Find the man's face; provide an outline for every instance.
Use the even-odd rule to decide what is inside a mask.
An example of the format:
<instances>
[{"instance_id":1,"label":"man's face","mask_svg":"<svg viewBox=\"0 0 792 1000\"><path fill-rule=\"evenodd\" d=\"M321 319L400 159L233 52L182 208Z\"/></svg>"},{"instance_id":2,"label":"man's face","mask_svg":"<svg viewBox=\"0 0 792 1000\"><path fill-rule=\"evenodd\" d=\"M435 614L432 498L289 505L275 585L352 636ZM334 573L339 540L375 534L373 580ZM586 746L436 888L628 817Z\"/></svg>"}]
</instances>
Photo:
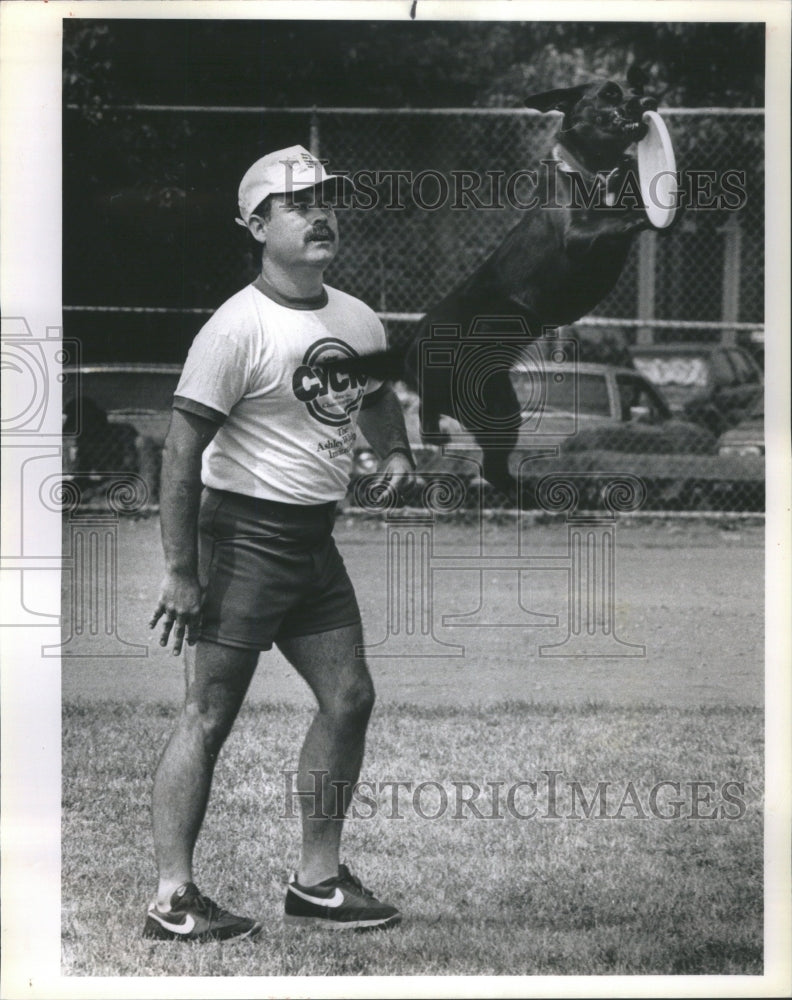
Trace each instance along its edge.
<instances>
[{"instance_id":1,"label":"man's face","mask_svg":"<svg viewBox=\"0 0 792 1000\"><path fill-rule=\"evenodd\" d=\"M338 229L335 211L331 204L324 202L319 189L311 188L291 194L275 194L270 197L271 210L269 220L252 215L249 227L255 239L264 244L267 258L284 267L306 265L324 268L330 264L338 251Z\"/></svg>"}]
</instances>

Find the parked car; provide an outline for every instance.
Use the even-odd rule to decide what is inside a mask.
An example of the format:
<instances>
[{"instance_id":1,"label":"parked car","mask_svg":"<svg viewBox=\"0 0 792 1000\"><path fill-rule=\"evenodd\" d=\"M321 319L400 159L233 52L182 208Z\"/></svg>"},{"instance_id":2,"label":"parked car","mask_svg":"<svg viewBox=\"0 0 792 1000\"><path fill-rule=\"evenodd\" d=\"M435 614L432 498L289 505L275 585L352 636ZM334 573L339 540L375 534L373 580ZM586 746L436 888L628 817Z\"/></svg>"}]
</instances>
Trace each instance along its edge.
<instances>
[{"instance_id":1,"label":"parked car","mask_svg":"<svg viewBox=\"0 0 792 1000\"><path fill-rule=\"evenodd\" d=\"M734 427L722 434L718 441L718 451L719 455L738 456L764 456L765 452L764 425L764 395L760 394L747 416Z\"/></svg>"},{"instance_id":2,"label":"parked car","mask_svg":"<svg viewBox=\"0 0 792 1000\"><path fill-rule=\"evenodd\" d=\"M130 364L85 365L64 369L63 401L64 473L66 477L80 477L85 498L90 500L91 482L99 493L114 475L133 472L142 477L146 484L149 503L158 500L161 450L169 425L173 394L179 380L181 365Z\"/></svg>"},{"instance_id":3,"label":"parked car","mask_svg":"<svg viewBox=\"0 0 792 1000\"><path fill-rule=\"evenodd\" d=\"M631 353L636 369L662 391L672 410L707 428L717 436L736 424L746 415L762 391L762 371L751 356L742 348L716 344L667 343L632 347Z\"/></svg>"},{"instance_id":4,"label":"parked car","mask_svg":"<svg viewBox=\"0 0 792 1000\"><path fill-rule=\"evenodd\" d=\"M562 421L574 422L573 432L560 441L559 456L549 459L531 460L523 469L523 481L536 488L544 475L574 473L581 504L589 508L600 507L610 483L627 473L637 476L646 490L645 506L652 509L687 508L695 499L690 486L695 470L705 456L715 456L717 448L716 438L709 430L673 412L661 392L636 370L616 366L580 363L575 368L574 403L570 398L572 380L557 380L555 372L548 372L543 431ZM518 447L512 462L514 473L527 453Z\"/></svg>"},{"instance_id":5,"label":"parked car","mask_svg":"<svg viewBox=\"0 0 792 1000\"><path fill-rule=\"evenodd\" d=\"M552 471L581 469L603 460L603 468L627 473L640 464L640 476L662 479L662 495L669 496L668 483L677 503L685 481L692 475L698 460L692 456L717 455L717 438L705 428L674 415L660 391L636 370L606 364L580 363L567 368L551 365L512 370L511 379L524 413L523 427L509 463L516 476L522 462L539 448L547 449L557 446L558 454L551 458L531 459L530 478L535 481ZM472 487L483 488L485 501L502 507L504 498L481 481L477 466L482 455L471 434L448 417L440 423L450 436L452 448L425 447L420 440L417 396L399 384L398 389L419 474L429 480L435 472L452 472L462 477ZM356 455L356 474L364 474L376 470L376 458L368 447L363 444ZM471 500L476 491L470 488Z\"/></svg>"},{"instance_id":6,"label":"parked car","mask_svg":"<svg viewBox=\"0 0 792 1000\"><path fill-rule=\"evenodd\" d=\"M636 370L603 364L579 363L568 373L551 370L541 373L543 403L541 418L536 428L537 437L568 433L560 442L563 453L597 449L629 453L706 454L715 452L715 437L705 428L675 415L660 391ZM517 369L511 375L519 399L525 399L528 392L536 394L536 372L527 372L527 384L522 372ZM524 434L520 443L526 443Z\"/></svg>"},{"instance_id":7,"label":"parked car","mask_svg":"<svg viewBox=\"0 0 792 1000\"><path fill-rule=\"evenodd\" d=\"M100 363L64 369L63 407L74 405L70 402L78 397L89 399L106 414L110 423L125 423L134 426L139 434L150 436L159 444L163 444L169 423L173 395L181 373L181 366L173 364L126 363L122 364ZM70 416L70 421L86 420L86 414L76 413Z\"/></svg>"}]
</instances>

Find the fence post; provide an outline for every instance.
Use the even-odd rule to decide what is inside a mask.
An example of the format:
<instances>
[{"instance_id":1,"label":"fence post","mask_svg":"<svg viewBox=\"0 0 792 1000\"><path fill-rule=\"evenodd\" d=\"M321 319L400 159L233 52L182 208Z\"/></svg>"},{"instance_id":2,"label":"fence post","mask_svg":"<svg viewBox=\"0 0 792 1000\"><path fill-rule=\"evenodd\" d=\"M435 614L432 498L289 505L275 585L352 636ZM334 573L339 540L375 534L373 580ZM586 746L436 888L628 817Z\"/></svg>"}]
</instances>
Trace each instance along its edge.
<instances>
[{"instance_id":1,"label":"fence post","mask_svg":"<svg viewBox=\"0 0 792 1000\"><path fill-rule=\"evenodd\" d=\"M310 117L309 136L309 150L316 159L320 159L321 148L318 110L314 107Z\"/></svg>"},{"instance_id":2,"label":"fence post","mask_svg":"<svg viewBox=\"0 0 792 1000\"><path fill-rule=\"evenodd\" d=\"M741 255L742 247L742 230L736 216L731 214L721 230L724 236L723 284L721 318L724 323L735 323L739 320ZM723 328L721 341L724 345L733 346L736 342L736 328Z\"/></svg>"},{"instance_id":3,"label":"fence post","mask_svg":"<svg viewBox=\"0 0 792 1000\"><path fill-rule=\"evenodd\" d=\"M656 279L657 235L654 231L644 231L640 234L639 253L638 296L638 320L655 320L655 283ZM653 344L653 329L651 325L639 327L637 333L637 345Z\"/></svg>"}]
</instances>

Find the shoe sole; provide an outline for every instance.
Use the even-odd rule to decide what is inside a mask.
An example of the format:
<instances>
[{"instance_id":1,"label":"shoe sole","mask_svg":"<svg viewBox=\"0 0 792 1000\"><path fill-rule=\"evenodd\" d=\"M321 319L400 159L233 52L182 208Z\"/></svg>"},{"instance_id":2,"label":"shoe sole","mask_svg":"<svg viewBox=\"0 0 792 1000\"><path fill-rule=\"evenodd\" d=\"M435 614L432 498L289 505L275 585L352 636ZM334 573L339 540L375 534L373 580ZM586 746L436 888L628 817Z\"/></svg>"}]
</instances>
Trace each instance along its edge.
<instances>
[{"instance_id":1,"label":"shoe sole","mask_svg":"<svg viewBox=\"0 0 792 1000\"><path fill-rule=\"evenodd\" d=\"M247 931L224 935L211 932L206 932L196 935L182 935L168 930L155 921L148 917L142 934L143 939L166 941L178 941L190 943L205 943L221 941L239 940L256 937L263 928L263 924L257 923Z\"/></svg>"},{"instance_id":2,"label":"shoe sole","mask_svg":"<svg viewBox=\"0 0 792 1000\"><path fill-rule=\"evenodd\" d=\"M326 917L312 916L297 916L286 914L283 921L288 925L297 927L320 926L326 929L339 931L348 930L358 930L362 931L380 929L385 930L397 926L402 920L401 914L396 914L390 917L370 920L344 921L337 921Z\"/></svg>"}]
</instances>

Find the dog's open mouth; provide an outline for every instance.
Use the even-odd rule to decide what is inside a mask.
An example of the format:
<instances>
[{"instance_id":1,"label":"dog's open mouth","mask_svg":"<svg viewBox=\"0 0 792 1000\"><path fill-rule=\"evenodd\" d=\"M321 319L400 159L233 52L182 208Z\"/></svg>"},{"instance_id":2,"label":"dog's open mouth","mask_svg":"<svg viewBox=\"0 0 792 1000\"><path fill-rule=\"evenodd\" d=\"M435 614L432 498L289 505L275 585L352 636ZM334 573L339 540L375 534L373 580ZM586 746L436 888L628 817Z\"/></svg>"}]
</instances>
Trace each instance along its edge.
<instances>
[{"instance_id":1,"label":"dog's open mouth","mask_svg":"<svg viewBox=\"0 0 792 1000\"><path fill-rule=\"evenodd\" d=\"M648 130L646 124L642 121L624 120L618 123L619 130L626 136L632 137L633 141L643 139Z\"/></svg>"},{"instance_id":2,"label":"dog's open mouth","mask_svg":"<svg viewBox=\"0 0 792 1000\"><path fill-rule=\"evenodd\" d=\"M608 131L612 138L625 146L631 145L642 140L646 135L648 131L647 125L642 121L637 121L626 118L618 118L610 122Z\"/></svg>"},{"instance_id":3,"label":"dog's open mouth","mask_svg":"<svg viewBox=\"0 0 792 1000\"><path fill-rule=\"evenodd\" d=\"M648 128L641 118L637 119L614 110L609 115L599 114L595 120L597 125L603 130L616 137L627 140L631 143L643 139L647 133Z\"/></svg>"}]
</instances>

